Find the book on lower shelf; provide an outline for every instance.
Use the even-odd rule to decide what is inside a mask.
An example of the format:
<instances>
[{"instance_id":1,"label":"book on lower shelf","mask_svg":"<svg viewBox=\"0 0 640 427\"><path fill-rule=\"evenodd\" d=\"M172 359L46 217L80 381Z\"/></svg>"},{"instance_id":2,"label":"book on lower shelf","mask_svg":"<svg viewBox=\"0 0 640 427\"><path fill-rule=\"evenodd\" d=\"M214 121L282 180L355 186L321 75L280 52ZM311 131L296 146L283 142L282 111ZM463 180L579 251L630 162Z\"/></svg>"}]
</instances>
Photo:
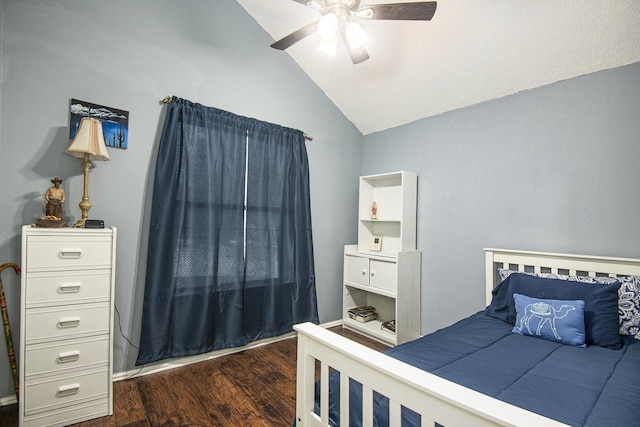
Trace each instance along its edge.
<instances>
[{"instance_id":1,"label":"book on lower shelf","mask_svg":"<svg viewBox=\"0 0 640 427\"><path fill-rule=\"evenodd\" d=\"M350 318L360 322L366 322L377 319L377 314L375 311L375 307L369 306L357 306L359 307L354 307L347 310L347 313Z\"/></svg>"},{"instance_id":2,"label":"book on lower shelf","mask_svg":"<svg viewBox=\"0 0 640 427\"><path fill-rule=\"evenodd\" d=\"M381 325L381 329L385 331L390 332L395 334L396 330L395 325L395 320L389 320L391 321L383 322Z\"/></svg>"}]
</instances>

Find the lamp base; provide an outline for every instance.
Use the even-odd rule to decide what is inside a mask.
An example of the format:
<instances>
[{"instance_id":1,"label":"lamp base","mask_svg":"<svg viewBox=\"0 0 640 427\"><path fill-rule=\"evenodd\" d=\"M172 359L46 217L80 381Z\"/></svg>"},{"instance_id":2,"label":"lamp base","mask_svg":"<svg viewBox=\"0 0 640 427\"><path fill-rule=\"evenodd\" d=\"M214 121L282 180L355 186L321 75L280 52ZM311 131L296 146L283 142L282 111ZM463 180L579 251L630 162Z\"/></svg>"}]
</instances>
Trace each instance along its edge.
<instances>
[{"instance_id":1,"label":"lamp base","mask_svg":"<svg viewBox=\"0 0 640 427\"><path fill-rule=\"evenodd\" d=\"M92 206L89 200L87 188L88 186L88 182L87 178L88 174L88 169L89 168L85 167L85 181L84 194L82 200L79 204L80 209L82 214L81 219L76 222L73 227L76 228L84 228L88 217L88 213Z\"/></svg>"},{"instance_id":2,"label":"lamp base","mask_svg":"<svg viewBox=\"0 0 640 427\"><path fill-rule=\"evenodd\" d=\"M83 165L84 175L84 183L83 196L81 201L79 205L82 215L80 220L74 224L73 228L84 228L86 221L88 217L88 213L92 206L89 200L88 189L88 175L91 164L89 160L89 154L85 152L84 157Z\"/></svg>"},{"instance_id":3,"label":"lamp base","mask_svg":"<svg viewBox=\"0 0 640 427\"><path fill-rule=\"evenodd\" d=\"M86 221L87 220L83 218L83 219L78 220L73 226L73 228L85 228Z\"/></svg>"}]
</instances>

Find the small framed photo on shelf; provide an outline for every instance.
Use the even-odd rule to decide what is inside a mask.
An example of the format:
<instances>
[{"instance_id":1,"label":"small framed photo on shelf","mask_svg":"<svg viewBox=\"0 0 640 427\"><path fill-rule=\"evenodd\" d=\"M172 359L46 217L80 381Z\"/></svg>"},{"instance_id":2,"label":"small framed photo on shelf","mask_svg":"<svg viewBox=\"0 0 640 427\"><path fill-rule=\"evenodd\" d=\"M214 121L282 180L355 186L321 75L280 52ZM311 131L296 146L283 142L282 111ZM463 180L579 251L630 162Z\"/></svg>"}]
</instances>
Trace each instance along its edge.
<instances>
[{"instance_id":1,"label":"small framed photo on shelf","mask_svg":"<svg viewBox=\"0 0 640 427\"><path fill-rule=\"evenodd\" d=\"M370 250L372 251L379 252L381 251L382 239L382 235L373 235L371 239L371 243Z\"/></svg>"}]
</instances>

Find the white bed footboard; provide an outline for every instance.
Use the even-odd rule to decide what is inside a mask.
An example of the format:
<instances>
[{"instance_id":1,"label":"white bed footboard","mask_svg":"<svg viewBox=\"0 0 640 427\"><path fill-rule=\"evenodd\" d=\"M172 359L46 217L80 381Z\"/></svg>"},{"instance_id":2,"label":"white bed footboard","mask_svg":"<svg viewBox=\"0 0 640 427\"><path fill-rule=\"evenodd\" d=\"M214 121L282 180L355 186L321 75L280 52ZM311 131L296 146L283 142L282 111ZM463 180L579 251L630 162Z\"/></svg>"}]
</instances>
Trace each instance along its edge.
<instances>
[{"instance_id":1,"label":"white bed footboard","mask_svg":"<svg viewBox=\"0 0 640 427\"><path fill-rule=\"evenodd\" d=\"M462 426L562 426L566 425L498 400L421 370L350 340L311 323L305 323L294 326L298 333L297 392L297 427L329 426L328 413L328 390L329 368L340 371L341 400L340 404L341 426L349 426L348 380L351 378L363 384L363 426L373 426L373 390L389 398L389 417L391 426L400 426L401 405L421 415L422 426L433 426L435 421L447 427ZM321 371L320 415L314 413L316 360L320 361Z\"/></svg>"}]
</instances>

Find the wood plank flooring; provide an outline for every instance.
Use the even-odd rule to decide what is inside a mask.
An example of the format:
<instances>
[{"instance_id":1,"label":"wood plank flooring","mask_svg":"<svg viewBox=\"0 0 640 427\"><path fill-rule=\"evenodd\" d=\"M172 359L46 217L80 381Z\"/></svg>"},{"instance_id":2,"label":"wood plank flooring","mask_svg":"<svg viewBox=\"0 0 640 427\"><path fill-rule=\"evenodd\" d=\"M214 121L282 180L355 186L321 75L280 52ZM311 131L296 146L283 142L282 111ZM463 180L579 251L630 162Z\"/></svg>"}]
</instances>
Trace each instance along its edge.
<instances>
[{"instance_id":1,"label":"wood plank flooring","mask_svg":"<svg viewBox=\"0 0 640 427\"><path fill-rule=\"evenodd\" d=\"M296 339L292 338L241 352L171 370L114 383L114 415L76 424L75 427L101 427L124 426L130 427L155 426L291 426L295 417ZM341 327L335 327L330 330L379 351L388 347ZM0 408L0 427L17 427L17 404Z\"/></svg>"}]
</instances>

